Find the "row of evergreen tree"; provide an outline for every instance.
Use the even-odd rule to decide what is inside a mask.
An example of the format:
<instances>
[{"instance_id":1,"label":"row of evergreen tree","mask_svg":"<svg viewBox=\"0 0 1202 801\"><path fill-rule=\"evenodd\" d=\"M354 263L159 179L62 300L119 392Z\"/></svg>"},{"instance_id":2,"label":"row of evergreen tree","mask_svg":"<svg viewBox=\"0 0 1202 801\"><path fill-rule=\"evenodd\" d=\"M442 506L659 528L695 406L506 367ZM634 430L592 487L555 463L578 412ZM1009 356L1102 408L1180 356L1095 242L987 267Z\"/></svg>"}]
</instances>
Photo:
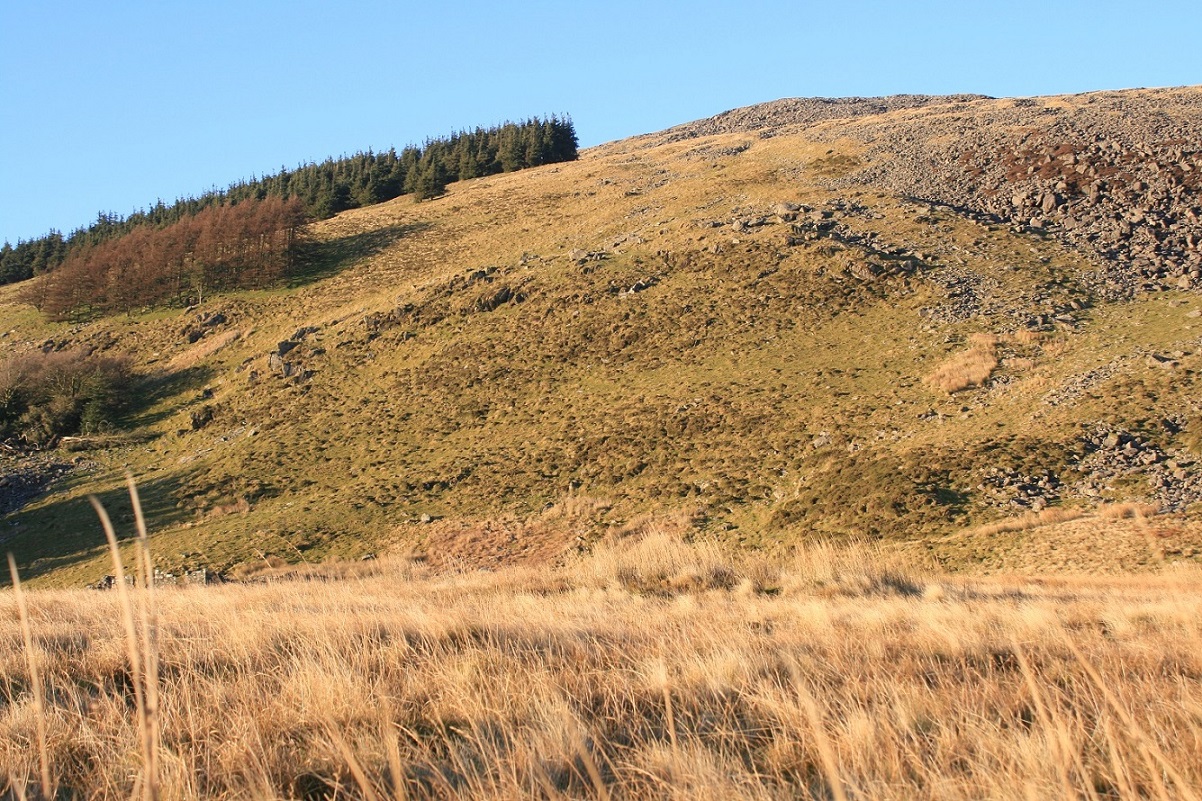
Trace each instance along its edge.
<instances>
[{"instance_id":1,"label":"row of evergreen tree","mask_svg":"<svg viewBox=\"0 0 1202 801\"><path fill-rule=\"evenodd\" d=\"M323 219L347 209L374 204L408 194L421 201L441 194L450 182L576 159L578 142L570 117L552 117L465 131L400 150L361 153L323 161L240 182L196 197L182 198L170 205L160 201L150 208L124 216L101 212L96 221L65 236L56 230L38 239L18 242L15 247L6 242L0 250L0 284L20 281L54 270L73 254L118 239L141 227L165 228L210 208L271 197L298 200L307 218Z\"/></svg>"}]
</instances>

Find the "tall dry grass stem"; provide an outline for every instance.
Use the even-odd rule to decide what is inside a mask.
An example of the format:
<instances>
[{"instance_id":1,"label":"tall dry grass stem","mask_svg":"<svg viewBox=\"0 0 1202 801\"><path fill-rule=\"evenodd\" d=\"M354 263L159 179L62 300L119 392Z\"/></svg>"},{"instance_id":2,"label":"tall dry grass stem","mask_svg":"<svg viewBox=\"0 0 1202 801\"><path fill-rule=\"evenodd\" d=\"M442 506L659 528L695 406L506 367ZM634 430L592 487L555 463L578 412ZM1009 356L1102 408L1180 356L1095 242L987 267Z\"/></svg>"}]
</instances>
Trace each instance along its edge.
<instances>
[{"instance_id":1,"label":"tall dry grass stem","mask_svg":"<svg viewBox=\"0 0 1202 801\"><path fill-rule=\"evenodd\" d=\"M380 798L366 772L350 746L335 727L331 726L327 729L328 735L346 763L356 784L367 801L379 801Z\"/></svg>"},{"instance_id":2,"label":"tall dry grass stem","mask_svg":"<svg viewBox=\"0 0 1202 801\"><path fill-rule=\"evenodd\" d=\"M805 715L811 729L819 755L822 770L827 780L828 787L834 801L849 801L844 789L842 775L834 749L827 735L821 713L814 697L806 685L797 664L793 662L789 666L799 704Z\"/></svg>"},{"instance_id":3,"label":"tall dry grass stem","mask_svg":"<svg viewBox=\"0 0 1202 801\"><path fill-rule=\"evenodd\" d=\"M1156 533L1148 520L1143 508L1136 506L1133 513L1135 520L1147 543L1152 557L1158 562L1162 564L1166 561L1165 549L1161 543L1157 540Z\"/></svg>"},{"instance_id":4,"label":"tall dry grass stem","mask_svg":"<svg viewBox=\"0 0 1202 801\"><path fill-rule=\"evenodd\" d=\"M1128 776L1128 771L1119 749L1119 742L1110 718L1105 716L1102 720L1103 731L1105 735L1111 767L1115 778L1115 782L1119 789L1121 798L1135 798L1136 794L1132 783Z\"/></svg>"},{"instance_id":5,"label":"tall dry grass stem","mask_svg":"<svg viewBox=\"0 0 1202 801\"><path fill-rule=\"evenodd\" d=\"M107 539L113 563L115 580L126 638L126 649L129 660L137 714L137 721L143 756L143 773L139 778L142 797L148 801L157 801L159 794L157 770L157 704L157 660L149 651L152 643L150 631L149 585L153 584L153 571L147 569L150 562L140 504L132 479L130 479L131 495L140 536L137 564L143 593L147 602L143 605L140 628L135 621L135 607L126 579L126 574L115 531L107 511L95 496L88 497L100 520ZM154 697L156 706L151 707L147 697ZM153 666L156 674L152 678L148 670Z\"/></svg>"},{"instance_id":6,"label":"tall dry grass stem","mask_svg":"<svg viewBox=\"0 0 1202 801\"><path fill-rule=\"evenodd\" d=\"M660 686L663 696L665 712L665 723L673 757L674 768L679 771L680 765L680 751L677 737L676 724L672 700L671 683L668 668L662 657L653 670L653 678Z\"/></svg>"},{"instance_id":7,"label":"tall dry grass stem","mask_svg":"<svg viewBox=\"0 0 1202 801\"><path fill-rule=\"evenodd\" d=\"M1089 678L1138 744L1141 751L1156 763L1169 776L1180 796L1187 801L1199 801L1199 797L1190 787L1187 781L1167 757L1154 740L1139 724L1118 699L1094 667L1085 657L1066 633L1063 640ZM1158 772L1154 769L1150 771L1154 777Z\"/></svg>"},{"instance_id":8,"label":"tall dry grass stem","mask_svg":"<svg viewBox=\"0 0 1202 801\"><path fill-rule=\"evenodd\" d=\"M394 801L407 801L408 795L405 783L404 772L399 740L390 704L386 703L382 708L380 723L381 740L383 742Z\"/></svg>"},{"instance_id":9,"label":"tall dry grass stem","mask_svg":"<svg viewBox=\"0 0 1202 801\"><path fill-rule=\"evenodd\" d=\"M1038 716L1052 746L1058 771L1067 798L1075 795L1070 775L1070 769L1075 770L1080 779L1086 795L1093 801L1100 801L1093 784L1093 780L1081 757L1080 749L1074 745L1070 731L1055 706L1048 704L1038 686L1033 669L1016 640L1012 640L1012 647L1024 675L1024 679L1032 695Z\"/></svg>"},{"instance_id":10,"label":"tall dry grass stem","mask_svg":"<svg viewBox=\"0 0 1202 801\"><path fill-rule=\"evenodd\" d=\"M1075 793L1069 772L1069 768L1062 749L1063 745L1059 737L1055 735L1055 728L1050 712L1035 676L1034 671L1017 640L1012 640L1011 646L1023 674L1025 683L1030 693L1035 712L1051 748L1065 799L1074 797Z\"/></svg>"},{"instance_id":11,"label":"tall dry grass stem","mask_svg":"<svg viewBox=\"0 0 1202 801\"><path fill-rule=\"evenodd\" d=\"M604 781L600 770L581 733L582 723L573 717L572 736L572 747L583 764L588 777L601 801L609 801L610 797L608 789Z\"/></svg>"},{"instance_id":12,"label":"tall dry grass stem","mask_svg":"<svg viewBox=\"0 0 1202 801\"><path fill-rule=\"evenodd\" d=\"M135 528L138 539L140 578L145 601L141 620L142 650L145 666L146 718L149 743L147 773L149 780L156 785L153 793L157 796L157 778L159 774L159 751L161 747L159 681L158 618L153 563L149 546L149 537L139 493L133 476L127 473L126 479L135 519Z\"/></svg>"},{"instance_id":13,"label":"tall dry grass stem","mask_svg":"<svg viewBox=\"0 0 1202 801\"><path fill-rule=\"evenodd\" d=\"M49 766L46 726L46 714L43 697L43 689L39 667L34 645L28 611L15 560L11 552L7 556L15 599L18 610L30 682L30 688L37 719L37 733L41 790L44 798L48 799L53 797ZM10 784L18 784L10 780Z\"/></svg>"}]
</instances>

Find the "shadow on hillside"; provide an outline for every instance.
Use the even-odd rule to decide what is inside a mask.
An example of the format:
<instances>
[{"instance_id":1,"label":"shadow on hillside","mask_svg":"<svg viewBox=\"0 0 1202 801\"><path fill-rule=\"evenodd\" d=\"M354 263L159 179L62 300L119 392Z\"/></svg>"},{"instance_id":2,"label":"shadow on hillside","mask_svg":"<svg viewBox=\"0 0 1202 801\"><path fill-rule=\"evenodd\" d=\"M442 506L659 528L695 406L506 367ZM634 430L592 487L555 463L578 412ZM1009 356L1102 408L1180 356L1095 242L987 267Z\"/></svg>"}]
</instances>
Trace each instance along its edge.
<instances>
[{"instance_id":1,"label":"shadow on hillside","mask_svg":"<svg viewBox=\"0 0 1202 801\"><path fill-rule=\"evenodd\" d=\"M303 240L297 249L296 261L285 284L291 289L319 281L337 274L355 262L379 253L402 238L428 229L431 224L424 222L396 225L326 241Z\"/></svg>"},{"instance_id":2,"label":"shadow on hillside","mask_svg":"<svg viewBox=\"0 0 1202 801\"><path fill-rule=\"evenodd\" d=\"M965 519L970 513L969 505L971 499L968 493L946 486L935 486L930 491L930 495L940 507L945 508L948 519Z\"/></svg>"},{"instance_id":3,"label":"shadow on hillside","mask_svg":"<svg viewBox=\"0 0 1202 801\"><path fill-rule=\"evenodd\" d=\"M210 367L198 365L177 370L164 370L150 374L139 383L135 407L125 418L122 428L131 432L141 428L152 426L178 412L181 407L180 403L168 404L163 401L190 391L200 392L214 378L214 372Z\"/></svg>"},{"instance_id":4,"label":"shadow on hillside","mask_svg":"<svg viewBox=\"0 0 1202 801\"><path fill-rule=\"evenodd\" d=\"M73 495L15 513L0 522L0 551L12 552L24 581L106 554L107 541L99 519L86 494ZM147 525L153 535L154 530L181 522L189 517L189 513L177 505L179 490L188 478L186 472L159 479L138 482L138 491ZM127 487L122 483L95 494L108 512L119 540L136 538L134 516ZM6 569L0 576L0 587L9 586L11 580Z\"/></svg>"}]
</instances>

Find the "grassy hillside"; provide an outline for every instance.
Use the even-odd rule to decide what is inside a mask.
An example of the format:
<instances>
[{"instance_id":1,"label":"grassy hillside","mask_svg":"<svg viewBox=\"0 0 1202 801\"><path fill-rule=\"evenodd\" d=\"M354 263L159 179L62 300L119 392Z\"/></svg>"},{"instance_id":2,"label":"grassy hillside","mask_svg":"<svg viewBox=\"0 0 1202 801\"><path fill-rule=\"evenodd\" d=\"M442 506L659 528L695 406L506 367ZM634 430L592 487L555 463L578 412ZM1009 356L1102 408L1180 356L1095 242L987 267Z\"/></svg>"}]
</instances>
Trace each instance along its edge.
<instances>
[{"instance_id":1,"label":"grassy hillside","mask_svg":"<svg viewBox=\"0 0 1202 801\"><path fill-rule=\"evenodd\" d=\"M1131 292L1114 291L1115 263L1051 219L1073 208L1054 206L1038 227L910 192L902 181L867 180L911 158L880 147L879 134L903 127L925 147L946 143L943 125L979 115L999 137L1022 127L988 115L1012 101L937 100L845 118L667 132L589 149L575 162L457 183L439 200L418 204L401 198L311 225L304 270L284 287L208 297L202 307L109 317L77 326L46 322L0 287L0 347L6 359L35 350L83 345L130 357L142 377L135 405L119 430L34 456L3 455L7 493L0 539L32 581L78 586L107 572L88 492L117 503L127 469L137 478L148 506L160 569L251 570L253 565L415 549L435 560L477 564L553 558L655 515L678 514L698 536L771 549L811 537L862 538L927 550L950 567L1008 568L1024 537L1059 537L1066 550L1034 565L1127 570L1198 558L1202 412L1197 405L1202 298L1155 259ZM1100 503L1141 501L1163 521L1099 526L1099 537L1138 542L1127 561L1089 561L1099 542L1077 531L1098 521ZM1078 529L1034 529L1044 508L1066 510ZM1025 524L987 534L979 526L1026 514ZM1047 103L1084 109L1088 97ZM1130 104L1164 102L1132 93ZM1187 181L1177 199L1193 203Z\"/></svg>"}]
</instances>

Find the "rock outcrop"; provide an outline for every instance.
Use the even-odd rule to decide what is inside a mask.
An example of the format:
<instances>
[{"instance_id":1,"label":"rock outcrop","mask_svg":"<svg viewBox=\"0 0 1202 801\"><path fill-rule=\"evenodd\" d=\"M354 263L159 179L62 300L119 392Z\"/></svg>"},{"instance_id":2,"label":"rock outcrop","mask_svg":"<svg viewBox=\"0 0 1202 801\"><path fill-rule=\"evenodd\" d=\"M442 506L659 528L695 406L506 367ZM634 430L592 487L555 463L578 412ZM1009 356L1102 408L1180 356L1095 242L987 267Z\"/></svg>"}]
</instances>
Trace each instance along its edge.
<instances>
[{"instance_id":1,"label":"rock outcrop","mask_svg":"<svg viewBox=\"0 0 1202 801\"><path fill-rule=\"evenodd\" d=\"M790 98L733 110L660 133L667 142L728 133L753 133L763 139L804 127L820 140L861 139L867 150L830 177L832 188L873 187L952 209L985 222L1010 225L1020 233L1057 237L1092 256L1098 265L1094 288L1108 297L1125 297L1139 291L1202 288L1202 93L1187 88L999 100L980 95L903 95L873 98Z\"/></svg>"},{"instance_id":2,"label":"rock outcrop","mask_svg":"<svg viewBox=\"0 0 1202 801\"><path fill-rule=\"evenodd\" d=\"M1105 296L1120 297L1139 291L1202 289L1202 96L1194 91L1157 90L1132 94L1101 93L1068 99L1046 98L969 104L962 113L938 106L891 120L876 120L867 133L866 168L831 182L838 186L874 186L950 208L988 222L1009 224L1019 233L1056 237L1091 256L1099 268L1093 283Z\"/></svg>"}]
</instances>

